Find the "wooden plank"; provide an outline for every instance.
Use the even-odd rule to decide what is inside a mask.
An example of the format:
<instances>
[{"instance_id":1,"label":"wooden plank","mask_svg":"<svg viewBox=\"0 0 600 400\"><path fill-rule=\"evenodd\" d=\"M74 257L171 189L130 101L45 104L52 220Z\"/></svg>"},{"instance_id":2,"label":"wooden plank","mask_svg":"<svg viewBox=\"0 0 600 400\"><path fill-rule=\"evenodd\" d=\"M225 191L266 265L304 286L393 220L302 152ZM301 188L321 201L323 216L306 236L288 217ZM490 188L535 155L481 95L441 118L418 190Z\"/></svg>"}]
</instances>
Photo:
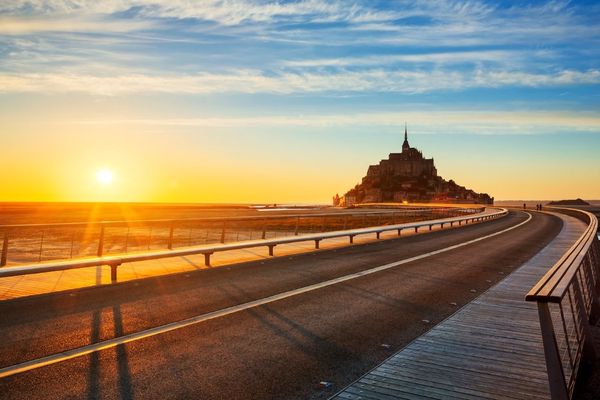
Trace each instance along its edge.
<instances>
[{"instance_id":1,"label":"wooden plank","mask_svg":"<svg viewBox=\"0 0 600 400\"><path fill-rule=\"evenodd\" d=\"M499 387L503 385L498 385L499 378L505 378L505 375L490 374L476 369L462 368L449 368L445 365L440 365L430 361L424 360L416 363L412 359L412 363L401 366L396 366L385 363L378 368L388 368L391 370L398 370L407 371L415 376L437 377L438 376L447 377L452 380L453 384L457 385L461 383L470 385L474 382L479 382L484 383L490 387ZM547 389L540 387L539 383L520 378L518 379L512 379L504 383L504 386L512 387L518 392L543 394L547 397ZM372 373L376 373L375 369Z\"/></svg>"},{"instance_id":2,"label":"wooden plank","mask_svg":"<svg viewBox=\"0 0 600 400\"><path fill-rule=\"evenodd\" d=\"M433 375L432 373L415 375L409 371L403 370L395 370L391 371L384 368L378 369L369 374L369 377L376 376L384 377L392 382L398 381L399 385L415 385L452 391L462 398L478 398L487 397L498 400L511 399L518 399L510 388L506 388L500 387L496 389L496 393L491 393L488 386L485 382L481 383L479 380L475 381L467 381L461 378L461 376L456 374L445 377L438 374Z\"/></svg>"}]
</instances>

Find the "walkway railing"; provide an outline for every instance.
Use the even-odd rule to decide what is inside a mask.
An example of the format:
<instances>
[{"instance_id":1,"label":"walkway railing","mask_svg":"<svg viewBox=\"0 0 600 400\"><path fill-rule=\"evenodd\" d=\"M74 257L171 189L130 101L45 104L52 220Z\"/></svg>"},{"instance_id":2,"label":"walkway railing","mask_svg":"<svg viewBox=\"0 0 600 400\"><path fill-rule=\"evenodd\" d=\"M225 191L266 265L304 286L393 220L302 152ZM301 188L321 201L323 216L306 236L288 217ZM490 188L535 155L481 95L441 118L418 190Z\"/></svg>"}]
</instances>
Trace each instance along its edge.
<instances>
[{"instance_id":1,"label":"walkway railing","mask_svg":"<svg viewBox=\"0 0 600 400\"><path fill-rule=\"evenodd\" d=\"M427 228L431 231L438 224L441 228L493 219L507 215L508 211L504 209L486 214L446 218L414 223L409 223L374 227L295 236L289 236L280 238L240 242L236 243L194 247L175 250L166 250L117 256L100 257L51 263L23 265L16 267L6 267L0 269L0 278L5 277L91 267L107 265L111 267L111 281L116 283L118 266L125 263L159 259L163 258L203 254L205 259L205 265L210 267L210 257L213 253L227 251L260 247L268 247L270 256L274 255L274 248L278 245L298 242L313 241L318 250L321 240L343 237L348 237L351 244L355 236L375 233L379 240L381 232L396 231L399 237L404 229L414 229L416 233L421 228Z\"/></svg>"},{"instance_id":2,"label":"walkway railing","mask_svg":"<svg viewBox=\"0 0 600 400\"><path fill-rule=\"evenodd\" d=\"M123 221L113 221L82 223L0 225L0 266L4 266L8 263L18 264L94 256L99 257L111 254L174 248L203 244L238 242L246 240L266 239L293 235L350 229L379 225L388 225L429 219L471 214L483 210L478 207L469 208L449 207L431 208L415 207L390 210L316 213L229 217L212 217L189 219Z\"/></svg>"},{"instance_id":3,"label":"walkway railing","mask_svg":"<svg viewBox=\"0 0 600 400\"><path fill-rule=\"evenodd\" d=\"M597 237L598 221L594 215L588 212L574 209L556 208L552 207L554 210L571 215L587 223L588 227L578 240L526 295L526 300L537 302L549 382L552 399L559 400L569 399L573 396L578 370L583 359L595 359L595 353L590 332L590 320L598 315L599 308L600 272L600 244Z\"/></svg>"}]
</instances>

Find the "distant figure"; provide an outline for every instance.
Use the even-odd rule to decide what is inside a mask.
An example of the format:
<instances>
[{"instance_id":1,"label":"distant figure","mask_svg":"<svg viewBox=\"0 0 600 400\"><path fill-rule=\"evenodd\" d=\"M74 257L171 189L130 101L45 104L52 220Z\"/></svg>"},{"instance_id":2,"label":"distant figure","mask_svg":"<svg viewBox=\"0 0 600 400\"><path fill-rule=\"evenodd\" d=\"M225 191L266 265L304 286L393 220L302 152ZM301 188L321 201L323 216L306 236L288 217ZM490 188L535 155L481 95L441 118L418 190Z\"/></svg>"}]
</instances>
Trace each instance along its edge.
<instances>
[{"instance_id":1,"label":"distant figure","mask_svg":"<svg viewBox=\"0 0 600 400\"><path fill-rule=\"evenodd\" d=\"M526 203L523 203L523 209L526 209L527 207Z\"/></svg>"},{"instance_id":2,"label":"distant figure","mask_svg":"<svg viewBox=\"0 0 600 400\"><path fill-rule=\"evenodd\" d=\"M543 206L541 202L539 205L539 211L542 211Z\"/></svg>"}]
</instances>

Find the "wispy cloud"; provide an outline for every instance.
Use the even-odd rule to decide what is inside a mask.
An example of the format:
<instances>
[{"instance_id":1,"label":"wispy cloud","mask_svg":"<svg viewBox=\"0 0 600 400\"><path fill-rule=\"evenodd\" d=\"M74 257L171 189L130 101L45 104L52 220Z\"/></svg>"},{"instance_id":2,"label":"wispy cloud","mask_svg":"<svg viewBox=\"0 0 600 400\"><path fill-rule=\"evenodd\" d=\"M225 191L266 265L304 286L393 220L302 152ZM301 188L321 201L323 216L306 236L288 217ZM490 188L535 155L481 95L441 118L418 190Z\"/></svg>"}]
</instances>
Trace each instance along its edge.
<instances>
[{"instance_id":1,"label":"wispy cloud","mask_svg":"<svg viewBox=\"0 0 600 400\"><path fill-rule=\"evenodd\" d=\"M60 32L116 32L121 33L138 31L152 28L156 25L149 21L130 21L104 20L96 18L61 18L57 19L53 18L33 18L29 19L15 18L4 18L0 17L0 35L24 35L37 33Z\"/></svg>"},{"instance_id":2,"label":"wispy cloud","mask_svg":"<svg viewBox=\"0 0 600 400\"><path fill-rule=\"evenodd\" d=\"M574 113L570 111L544 111L518 112L462 110L444 111L437 111L378 112L351 114L285 115L254 117L220 117L165 119L112 119L72 121L73 124L90 125L126 125L164 127L207 127L230 128L264 128L297 127L320 128L368 126L373 128L385 126L403 128L405 121L410 121L410 126L421 134L475 134L479 135L498 134L544 134L550 132L600 132L600 117L593 113Z\"/></svg>"},{"instance_id":3,"label":"wispy cloud","mask_svg":"<svg viewBox=\"0 0 600 400\"><path fill-rule=\"evenodd\" d=\"M453 64L492 62L498 64L510 64L515 65L516 61L532 56L531 52L518 51L512 50L471 50L473 51L436 52L417 54L373 55L368 55L360 57L349 57L293 60L281 62L281 65L287 67L298 67L302 68L311 67L340 67L363 66L379 66L403 63L420 63ZM534 56L551 57L553 53L546 51L536 51Z\"/></svg>"},{"instance_id":4,"label":"wispy cloud","mask_svg":"<svg viewBox=\"0 0 600 400\"><path fill-rule=\"evenodd\" d=\"M282 19L286 20L310 17L315 21L327 22L338 21L354 21L358 22L373 21L384 21L396 18L398 13L391 11L381 11L367 6L362 2L304 0L289 2L255 1L249 0L209 0L197 1L175 0L107 0L103 1L87 0L70 1L62 0L7 0L0 8L0 13L23 14L31 13L44 15L79 14L111 14L133 10L139 15L148 17L185 19L190 18L212 21L225 25L237 25L243 22L268 22Z\"/></svg>"},{"instance_id":5,"label":"wispy cloud","mask_svg":"<svg viewBox=\"0 0 600 400\"><path fill-rule=\"evenodd\" d=\"M455 91L473 88L526 87L530 88L599 84L598 70L600 28L588 14L600 14L600 7L591 6L584 10L569 1L553 1L506 7L480 0L399 0L392 2L303 0L280 2L257 0L208 0L204 1L168 0L4 0L0 6L0 92L76 92L107 95L154 92L198 94L217 93L423 93L446 90Z\"/></svg>"},{"instance_id":6,"label":"wispy cloud","mask_svg":"<svg viewBox=\"0 0 600 400\"><path fill-rule=\"evenodd\" d=\"M420 93L438 90L454 90L510 86L541 87L588 84L600 84L600 70L577 71L567 70L549 74L538 74L510 71L479 70L465 72L451 71L390 71L376 69L363 71L348 71L329 73L283 73L276 75L268 75L255 71L243 70L228 74L203 73L192 75L149 75L145 74L109 75L89 75L73 73L35 74L0 74L0 92L76 92L100 95L113 95L150 92L191 94L230 93L295 93L318 92L383 92Z\"/></svg>"}]
</instances>

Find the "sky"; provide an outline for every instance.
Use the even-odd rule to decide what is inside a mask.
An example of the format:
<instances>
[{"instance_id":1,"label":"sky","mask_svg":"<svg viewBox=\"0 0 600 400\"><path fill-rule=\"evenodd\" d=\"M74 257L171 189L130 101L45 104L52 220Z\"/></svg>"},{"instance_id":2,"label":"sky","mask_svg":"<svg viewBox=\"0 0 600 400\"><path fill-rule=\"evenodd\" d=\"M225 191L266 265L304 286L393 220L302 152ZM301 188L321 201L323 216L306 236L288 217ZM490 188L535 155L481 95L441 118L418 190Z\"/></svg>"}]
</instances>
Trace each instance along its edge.
<instances>
[{"instance_id":1,"label":"sky","mask_svg":"<svg viewBox=\"0 0 600 400\"><path fill-rule=\"evenodd\" d=\"M423 151L424 157L433 157L439 174L469 188L502 199L600 198L600 22L600 1L495 1L415 0L365 1L155 0L1 0L0 5L0 201L90 201L276 203L328 203L335 193L343 194L361 180L370 165L401 149L405 121L408 125L410 145Z\"/></svg>"}]
</instances>

